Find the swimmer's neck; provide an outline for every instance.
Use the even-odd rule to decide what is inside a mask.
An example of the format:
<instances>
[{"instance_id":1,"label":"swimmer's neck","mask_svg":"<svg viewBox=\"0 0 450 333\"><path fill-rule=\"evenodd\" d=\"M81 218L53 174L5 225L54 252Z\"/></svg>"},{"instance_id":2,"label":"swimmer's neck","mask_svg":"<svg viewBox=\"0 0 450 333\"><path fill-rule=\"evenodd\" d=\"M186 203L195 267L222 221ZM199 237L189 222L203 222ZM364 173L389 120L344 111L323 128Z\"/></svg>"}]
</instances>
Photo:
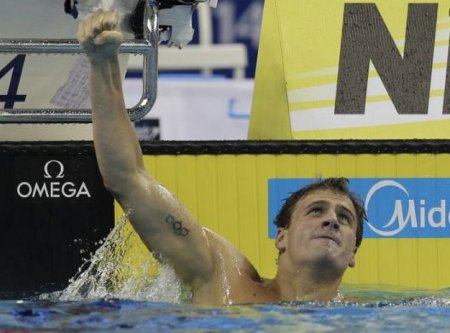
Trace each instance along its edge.
<instances>
[{"instance_id":1,"label":"swimmer's neck","mask_svg":"<svg viewBox=\"0 0 450 333\"><path fill-rule=\"evenodd\" d=\"M329 280L322 280L312 279L310 275L298 273L296 274L292 274L288 272L282 274L278 272L274 279L270 279L264 280L264 286L275 294L280 301L298 301L305 300L328 301L335 299L338 295L339 287L341 281L341 277L331 281Z\"/></svg>"}]
</instances>

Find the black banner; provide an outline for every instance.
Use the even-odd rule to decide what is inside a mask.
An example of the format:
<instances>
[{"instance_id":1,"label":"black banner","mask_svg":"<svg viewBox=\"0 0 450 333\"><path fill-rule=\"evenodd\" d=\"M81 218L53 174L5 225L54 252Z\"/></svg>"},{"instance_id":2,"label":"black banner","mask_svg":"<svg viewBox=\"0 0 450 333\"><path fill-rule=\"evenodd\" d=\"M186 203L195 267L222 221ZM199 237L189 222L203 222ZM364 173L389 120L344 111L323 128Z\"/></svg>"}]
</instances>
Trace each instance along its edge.
<instances>
[{"instance_id":1,"label":"black banner","mask_svg":"<svg viewBox=\"0 0 450 333\"><path fill-rule=\"evenodd\" d=\"M0 155L0 297L5 298L25 297L61 289L67 286L69 280L83 263L99 247L99 240L105 238L114 225L114 209L112 196L104 188L97 166L94 154L76 154L76 148L67 154L62 149L61 154L42 155L38 153L41 147L35 145L31 154L25 154L19 149L17 154L10 153Z\"/></svg>"}]
</instances>

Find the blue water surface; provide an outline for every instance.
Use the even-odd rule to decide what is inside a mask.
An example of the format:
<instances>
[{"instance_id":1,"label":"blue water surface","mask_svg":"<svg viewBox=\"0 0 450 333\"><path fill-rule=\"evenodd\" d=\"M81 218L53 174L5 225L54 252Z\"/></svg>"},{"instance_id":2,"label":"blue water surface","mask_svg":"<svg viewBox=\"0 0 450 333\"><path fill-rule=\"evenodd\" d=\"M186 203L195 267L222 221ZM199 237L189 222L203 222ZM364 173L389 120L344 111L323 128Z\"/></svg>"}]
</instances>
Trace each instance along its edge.
<instances>
[{"instance_id":1,"label":"blue water surface","mask_svg":"<svg viewBox=\"0 0 450 333\"><path fill-rule=\"evenodd\" d=\"M417 295L417 293L388 293L361 291L353 293L351 301L317 302L296 302L271 304L241 305L221 307L205 307L188 304L174 304L126 299L103 299L80 301L60 302L36 300L0 300L0 332L145 332L359 332L363 331L370 332L450 332L450 299L448 290L434 295Z\"/></svg>"}]
</instances>

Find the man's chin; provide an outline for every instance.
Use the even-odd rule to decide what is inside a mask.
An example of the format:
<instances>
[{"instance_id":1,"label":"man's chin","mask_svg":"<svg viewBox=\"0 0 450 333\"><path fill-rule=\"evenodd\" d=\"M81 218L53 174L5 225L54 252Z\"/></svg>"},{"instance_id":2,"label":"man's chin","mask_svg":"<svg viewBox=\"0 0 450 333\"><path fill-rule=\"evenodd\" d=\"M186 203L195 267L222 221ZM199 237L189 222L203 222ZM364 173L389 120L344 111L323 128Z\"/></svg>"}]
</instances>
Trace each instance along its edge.
<instances>
[{"instance_id":1,"label":"man's chin","mask_svg":"<svg viewBox=\"0 0 450 333\"><path fill-rule=\"evenodd\" d=\"M317 271L322 272L329 275L336 276L341 275L345 271L346 267L343 267L342 262L339 261L339 258L336 257L335 252L327 251L326 249L315 254L317 254L313 260L313 264L316 268Z\"/></svg>"}]
</instances>

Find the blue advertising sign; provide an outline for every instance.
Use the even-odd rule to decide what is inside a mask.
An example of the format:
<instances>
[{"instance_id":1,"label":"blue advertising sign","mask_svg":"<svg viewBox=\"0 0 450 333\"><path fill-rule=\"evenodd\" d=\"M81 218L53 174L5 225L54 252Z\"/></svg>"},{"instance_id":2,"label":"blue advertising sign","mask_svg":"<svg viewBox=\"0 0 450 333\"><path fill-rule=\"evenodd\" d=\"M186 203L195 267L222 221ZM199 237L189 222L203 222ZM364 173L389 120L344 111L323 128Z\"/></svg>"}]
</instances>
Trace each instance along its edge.
<instances>
[{"instance_id":1,"label":"blue advertising sign","mask_svg":"<svg viewBox=\"0 0 450 333\"><path fill-rule=\"evenodd\" d=\"M364 238L450 238L450 178L351 178L349 184L350 190L358 194L364 203L368 218L364 226ZM292 193L304 186L313 182L318 179L269 179L269 238L275 238L276 230L273 222L285 199Z\"/></svg>"}]
</instances>

